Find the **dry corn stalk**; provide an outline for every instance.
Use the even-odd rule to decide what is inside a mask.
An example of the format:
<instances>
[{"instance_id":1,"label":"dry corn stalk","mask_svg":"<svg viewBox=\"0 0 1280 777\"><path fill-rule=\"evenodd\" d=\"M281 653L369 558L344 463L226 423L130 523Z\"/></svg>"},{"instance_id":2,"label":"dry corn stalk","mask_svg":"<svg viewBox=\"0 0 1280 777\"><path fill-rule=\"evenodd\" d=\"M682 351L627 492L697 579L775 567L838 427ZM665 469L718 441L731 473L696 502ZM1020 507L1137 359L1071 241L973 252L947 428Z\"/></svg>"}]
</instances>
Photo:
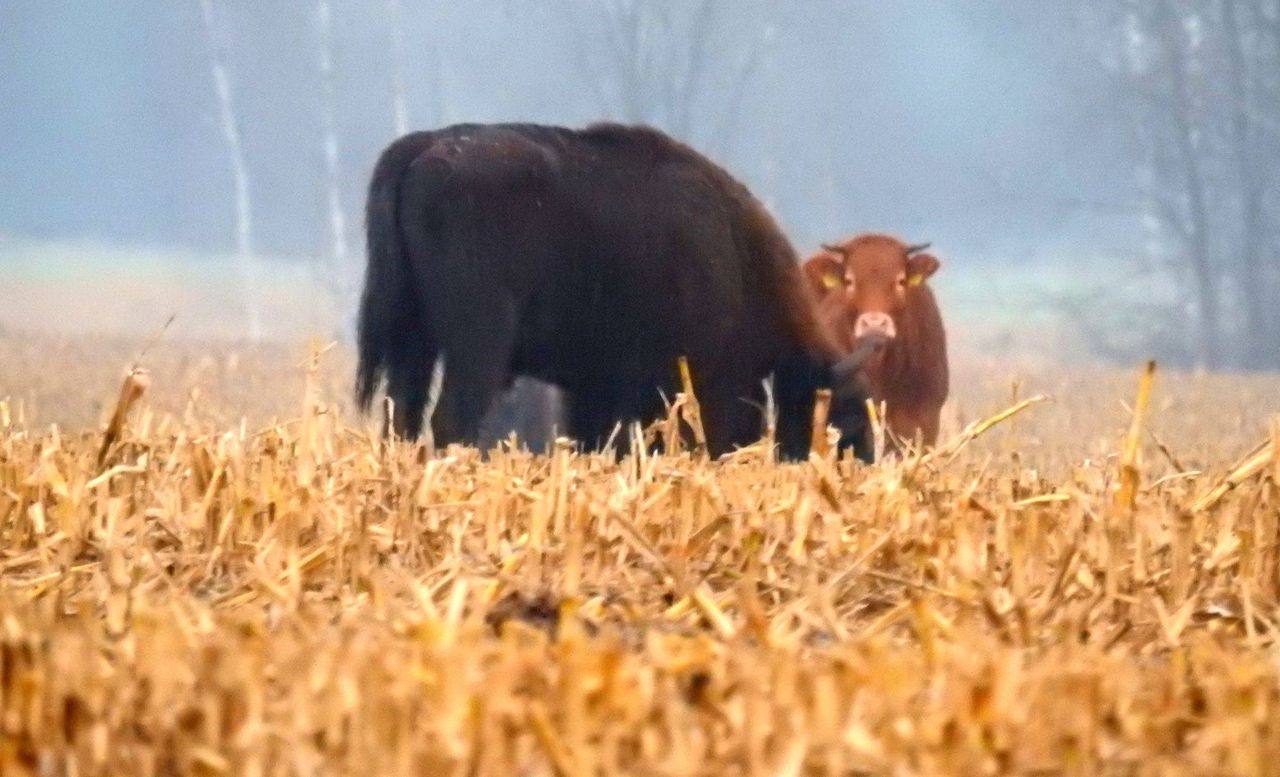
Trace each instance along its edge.
<instances>
[{"instance_id":1,"label":"dry corn stalk","mask_svg":"<svg viewBox=\"0 0 1280 777\"><path fill-rule=\"evenodd\" d=\"M701 454L707 452L707 444L705 430L703 426L700 406L697 400L691 377L690 368L686 357L680 356L678 362L683 396L685 401L680 410L683 419L693 432L697 452Z\"/></svg>"},{"instance_id":2,"label":"dry corn stalk","mask_svg":"<svg viewBox=\"0 0 1280 777\"><path fill-rule=\"evenodd\" d=\"M122 435L129 412L134 405L145 393L150 384L150 376L146 370L135 366L128 372L123 381L113 411L103 435L96 459L99 472L103 468L109 452Z\"/></svg>"},{"instance_id":3,"label":"dry corn stalk","mask_svg":"<svg viewBox=\"0 0 1280 777\"><path fill-rule=\"evenodd\" d=\"M1020 417L1016 456L946 457L966 443L987 454L1008 444L974 440L1012 411L973 424L927 467L915 455L868 469L823 457L782 468L755 454L718 460L633 450L623 461L557 446L554 457L457 447L433 461L340 426L336 412L302 396L308 376L299 370L288 419L253 434L210 423L132 420L126 433L140 455L98 472L98 437L27 429L18 412L0 439L0 773L476 774L851 774L1129 773L1148 764L1167 774L1265 774L1280 760L1277 647L1274 491L1261 477L1274 464L1277 429L1218 481L1190 471L1143 484L1126 532L1110 532L1120 448L1048 475L1024 463L1060 413L1078 424L1080 409ZM309 397L322 397L323 370L314 370ZM1216 515L1192 509L1212 494Z\"/></svg>"},{"instance_id":4,"label":"dry corn stalk","mask_svg":"<svg viewBox=\"0 0 1280 777\"><path fill-rule=\"evenodd\" d=\"M817 389L815 396L815 401L813 410L811 440L811 453L820 457L825 457L828 449L828 440L827 429L832 393L830 389Z\"/></svg>"},{"instance_id":5,"label":"dry corn stalk","mask_svg":"<svg viewBox=\"0 0 1280 777\"><path fill-rule=\"evenodd\" d=\"M1276 451L1272 441L1268 440L1256 447L1233 467L1219 482L1195 502L1192 509L1197 512L1209 510L1216 506L1226 494L1251 478L1265 470L1275 459Z\"/></svg>"},{"instance_id":6,"label":"dry corn stalk","mask_svg":"<svg viewBox=\"0 0 1280 777\"><path fill-rule=\"evenodd\" d=\"M948 460L954 457L970 443L997 425L1038 404L1049 401L1047 396L1039 394L1023 400L987 418L970 423L955 437L929 451L922 454L919 458L921 463L929 463L938 460Z\"/></svg>"},{"instance_id":7,"label":"dry corn stalk","mask_svg":"<svg viewBox=\"0 0 1280 777\"><path fill-rule=\"evenodd\" d=\"M1120 485L1116 495L1115 505L1118 510L1125 511L1133 510L1140 480L1139 457L1143 423L1149 403L1155 374L1156 364L1154 360L1149 360L1146 364L1140 379L1130 427L1126 439L1120 466Z\"/></svg>"}]
</instances>

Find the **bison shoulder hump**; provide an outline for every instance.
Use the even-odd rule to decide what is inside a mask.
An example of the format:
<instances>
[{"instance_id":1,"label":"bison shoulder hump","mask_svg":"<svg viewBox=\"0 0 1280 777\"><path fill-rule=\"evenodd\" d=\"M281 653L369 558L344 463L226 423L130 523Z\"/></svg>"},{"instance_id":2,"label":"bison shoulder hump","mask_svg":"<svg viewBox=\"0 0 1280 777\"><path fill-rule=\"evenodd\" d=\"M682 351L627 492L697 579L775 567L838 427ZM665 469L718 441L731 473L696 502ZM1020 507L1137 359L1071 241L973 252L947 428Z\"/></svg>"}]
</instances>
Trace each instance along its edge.
<instances>
[{"instance_id":1,"label":"bison shoulder hump","mask_svg":"<svg viewBox=\"0 0 1280 777\"><path fill-rule=\"evenodd\" d=\"M452 187L464 187L476 185L499 185L528 184L549 179L555 176L561 166L555 149L515 131L481 127L440 140L415 160L414 167L421 172L443 177L444 181Z\"/></svg>"}]
</instances>

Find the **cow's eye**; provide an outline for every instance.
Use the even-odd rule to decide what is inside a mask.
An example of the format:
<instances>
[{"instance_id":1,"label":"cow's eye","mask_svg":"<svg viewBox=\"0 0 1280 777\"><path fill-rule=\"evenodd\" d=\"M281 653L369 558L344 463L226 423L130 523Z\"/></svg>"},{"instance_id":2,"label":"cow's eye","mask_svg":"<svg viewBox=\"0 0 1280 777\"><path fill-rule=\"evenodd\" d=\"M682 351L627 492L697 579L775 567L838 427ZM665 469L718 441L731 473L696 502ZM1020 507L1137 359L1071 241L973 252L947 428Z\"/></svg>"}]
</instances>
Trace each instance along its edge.
<instances>
[{"instance_id":1,"label":"cow's eye","mask_svg":"<svg viewBox=\"0 0 1280 777\"><path fill-rule=\"evenodd\" d=\"M899 288L905 288L907 284L907 279L905 274L903 274L898 276L897 280L897 284Z\"/></svg>"}]
</instances>

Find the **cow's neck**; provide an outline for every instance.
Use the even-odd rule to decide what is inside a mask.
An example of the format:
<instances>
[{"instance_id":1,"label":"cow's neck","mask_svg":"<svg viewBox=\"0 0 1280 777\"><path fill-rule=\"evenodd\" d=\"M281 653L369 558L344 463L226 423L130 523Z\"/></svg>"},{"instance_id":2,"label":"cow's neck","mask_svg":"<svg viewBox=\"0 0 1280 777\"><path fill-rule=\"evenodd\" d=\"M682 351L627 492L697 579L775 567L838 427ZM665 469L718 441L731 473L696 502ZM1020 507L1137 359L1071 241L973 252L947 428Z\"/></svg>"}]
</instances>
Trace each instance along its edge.
<instances>
[{"instance_id":1,"label":"cow's neck","mask_svg":"<svg viewBox=\"0 0 1280 777\"><path fill-rule=\"evenodd\" d=\"M921 377L928 369L926 361L931 355L920 347L923 341L921 330L929 324L924 320L929 292L927 287L921 286L910 291L907 303L895 318L896 335L868 367L868 378L873 398L877 402L890 397L897 402L909 401L928 388L922 384Z\"/></svg>"}]
</instances>

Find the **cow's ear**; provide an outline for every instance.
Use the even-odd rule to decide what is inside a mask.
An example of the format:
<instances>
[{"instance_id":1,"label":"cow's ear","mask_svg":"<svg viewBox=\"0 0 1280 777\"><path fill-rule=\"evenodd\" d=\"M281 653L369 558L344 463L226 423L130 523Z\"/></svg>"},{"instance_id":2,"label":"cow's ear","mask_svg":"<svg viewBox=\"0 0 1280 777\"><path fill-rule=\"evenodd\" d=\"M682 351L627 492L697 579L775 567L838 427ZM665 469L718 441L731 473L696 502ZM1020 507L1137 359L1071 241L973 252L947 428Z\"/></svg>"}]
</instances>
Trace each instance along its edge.
<instances>
[{"instance_id":1,"label":"cow's ear","mask_svg":"<svg viewBox=\"0 0 1280 777\"><path fill-rule=\"evenodd\" d=\"M813 288L823 292L829 291L842 283L843 266L839 259L828 253L824 252L815 255L805 262L804 269Z\"/></svg>"},{"instance_id":2,"label":"cow's ear","mask_svg":"<svg viewBox=\"0 0 1280 777\"><path fill-rule=\"evenodd\" d=\"M940 262L933 254L921 253L910 256L907 260L906 278L908 286L917 286L937 272L940 267Z\"/></svg>"}]
</instances>

